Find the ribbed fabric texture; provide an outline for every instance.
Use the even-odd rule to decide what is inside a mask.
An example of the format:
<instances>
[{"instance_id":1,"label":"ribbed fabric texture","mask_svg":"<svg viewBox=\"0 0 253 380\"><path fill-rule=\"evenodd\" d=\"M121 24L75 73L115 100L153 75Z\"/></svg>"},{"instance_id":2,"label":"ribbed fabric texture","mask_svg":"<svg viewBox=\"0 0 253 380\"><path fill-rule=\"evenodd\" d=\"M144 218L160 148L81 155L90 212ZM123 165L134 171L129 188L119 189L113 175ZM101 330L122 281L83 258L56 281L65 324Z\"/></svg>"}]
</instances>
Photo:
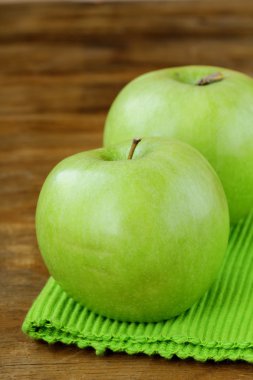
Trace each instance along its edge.
<instances>
[{"instance_id":1,"label":"ribbed fabric texture","mask_svg":"<svg viewBox=\"0 0 253 380\"><path fill-rule=\"evenodd\" d=\"M175 318L160 323L129 323L112 320L98 315L90 311L76 302L66 294L54 280L50 278L28 313L22 327L23 331L34 339L42 339L51 344L58 341L68 344L75 344L82 349L89 346L94 348L97 354L102 354L108 348L114 351L125 351L130 354L136 353L159 354L168 359L175 355L182 359L190 357L200 361L211 359L218 361L227 359L234 360L240 359L253 363L253 211L247 218L232 229L227 254L220 275L212 287L199 302L186 312Z\"/></svg>"}]
</instances>

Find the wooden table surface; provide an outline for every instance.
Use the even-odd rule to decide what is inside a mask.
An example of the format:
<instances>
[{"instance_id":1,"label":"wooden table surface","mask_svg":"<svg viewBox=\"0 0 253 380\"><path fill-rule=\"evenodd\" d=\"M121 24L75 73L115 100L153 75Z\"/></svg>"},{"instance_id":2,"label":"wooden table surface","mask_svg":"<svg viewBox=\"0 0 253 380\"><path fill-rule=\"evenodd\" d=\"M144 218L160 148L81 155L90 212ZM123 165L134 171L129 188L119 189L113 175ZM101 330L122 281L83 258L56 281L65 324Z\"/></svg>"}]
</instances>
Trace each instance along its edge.
<instances>
[{"instance_id":1,"label":"wooden table surface","mask_svg":"<svg viewBox=\"0 0 253 380\"><path fill-rule=\"evenodd\" d=\"M48 273L39 254L35 236L34 217L36 202L42 184L48 172L58 161L71 154L101 146L105 116L111 102L122 86L136 76L146 71L168 66L190 64L211 64L231 67L253 75L253 1L217 0L204 1L183 0L163 2L88 3L22 4L0 4L0 228L1 254L0 279L0 334L0 379L216 379L253 379L253 366L243 362L199 363L192 360L165 360L157 356L130 355L108 352L104 357L97 357L92 349L79 350L73 346L58 344L50 346L42 342L34 342L22 334L20 327L28 309L48 277Z\"/></svg>"}]
</instances>

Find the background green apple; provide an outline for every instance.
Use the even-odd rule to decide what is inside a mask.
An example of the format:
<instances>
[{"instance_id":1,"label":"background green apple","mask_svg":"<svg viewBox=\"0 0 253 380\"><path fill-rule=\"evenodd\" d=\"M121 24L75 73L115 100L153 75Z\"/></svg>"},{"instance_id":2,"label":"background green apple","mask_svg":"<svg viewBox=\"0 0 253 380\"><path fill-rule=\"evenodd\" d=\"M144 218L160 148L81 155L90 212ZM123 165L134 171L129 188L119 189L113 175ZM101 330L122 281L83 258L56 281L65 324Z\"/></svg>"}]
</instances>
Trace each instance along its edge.
<instances>
[{"instance_id":1,"label":"background green apple","mask_svg":"<svg viewBox=\"0 0 253 380\"><path fill-rule=\"evenodd\" d=\"M39 246L49 271L55 279L69 294L92 310L108 317L130 321L159 321L176 315L190 307L208 288L216 276L221 264L227 245L229 229L228 207L222 186L216 174L207 161L194 149L186 144L168 139L154 138L142 139L137 147L131 160L127 160L131 140L114 147L85 152L69 157L58 164L47 177L40 194L36 214L36 227Z\"/></svg>"},{"instance_id":2,"label":"background green apple","mask_svg":"<svg viewBox=\"0 0 253 380\"><path fill-rule=\"evenodd\" d=\"M253 81L250 77L234 71L218 67L200 66L185 66L155 71L141 76L127 85L120 93L114 102L107 117L104 138L105 146L117 143L133 136L165 136L177 138L188 143L196 148L205 156L215 169L221 180L228 200L231 221L235 222L248 213L253 206ZM204 85L198 85L200 79L217 72L223 76L222 80Z\"/></svg>"}]
</instances>

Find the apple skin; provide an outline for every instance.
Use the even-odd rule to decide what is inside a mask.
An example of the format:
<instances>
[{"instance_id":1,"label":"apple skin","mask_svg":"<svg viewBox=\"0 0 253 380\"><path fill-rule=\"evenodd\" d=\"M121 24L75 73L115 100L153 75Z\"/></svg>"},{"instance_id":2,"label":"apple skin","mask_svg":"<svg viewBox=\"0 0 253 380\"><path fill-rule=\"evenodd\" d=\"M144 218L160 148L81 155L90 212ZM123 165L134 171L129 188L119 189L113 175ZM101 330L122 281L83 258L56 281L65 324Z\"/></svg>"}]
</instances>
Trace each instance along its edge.
<instances>
[{"instance_id":1,"label":"apple skin","mask_svg":"<svg viewBox=\"0 0 253 380\"><path fill-rule=\"evenodd\" d=\"M126 160L131 144L131 140L107 149L100 149L79 153L63 160L54 168L45 181L39 197L36 214L36 230L40 250L50 273L68 294L88 308L105 316L124 321L146 322L163 320L177 315L187 309L197 301L211 285L217 275L227 246L229 230L229 218L227 202L222 186L215 172L201 154L187 144L165 138L146 138L139 143L131 160Z\"/></svg>"},{"instance_id":2,"label":"apple skin","mask_svg":"<svg viewBox=\"0 0 253 380\"><path fill-rule=\"evenodd\" d=\"M112 105L107 117L104 135L104 145L108 146L133 137L165 136L182 140L199 150L212 165L220 178L227 197L230 213L231 222L235 223L248 213L253 206L253 80L249 77L238 72L218 67L204 66L186 66L159 70L142 75L128 84L118 95ZM223 73L224 80L204 86L195 85L201 78L216 72Z\"/></svg>"}]
</instances>

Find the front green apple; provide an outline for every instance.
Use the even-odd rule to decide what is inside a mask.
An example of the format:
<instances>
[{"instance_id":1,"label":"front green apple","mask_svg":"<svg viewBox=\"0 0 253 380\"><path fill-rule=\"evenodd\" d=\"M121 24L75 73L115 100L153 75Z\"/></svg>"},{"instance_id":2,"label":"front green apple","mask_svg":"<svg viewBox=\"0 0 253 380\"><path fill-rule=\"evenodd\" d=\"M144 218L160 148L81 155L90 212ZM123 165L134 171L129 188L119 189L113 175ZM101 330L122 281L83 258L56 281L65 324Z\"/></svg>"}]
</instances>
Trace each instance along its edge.
<instances>
[{"instance_id":1,"label":"front green apple","mask_svg":"<svg viewBox=\"0 0 253 380\"><path fill-rule=\"evenodd\" d=\"M193 148L183 143L168 139L154 138L142 139L135 150L132 159L127 159L131 143L128 141L112 148L85 152L69 157L58 164L47 177L40 194L36 215L37 236L40 249L50 273L65 291L92 310L108 317L126 321L160 321L176 315L186 310L207 290L215 278L221 265L228 241L229 226L228 207L222 186L217 176L207 161Z\"/></svg>"},{"instance_id":2,"label":"front green apple","mask_svg":"<svg viewBox=\"0 0 253 380\"><path fill-rule=\"evenodd\" d=\"M105 147L130 138L135 135L142 136L164 136L176 138L186 142L198 149L208 160L212 165L221 179L228 200L231 221L236 222L250 211L253 206L253 81L250 77L234 71L218 67L202 66L186 66L151 72L142 76L131 82L123 89L114 102L107 117L104 138Z\"/></svg>"}]
</instances>

